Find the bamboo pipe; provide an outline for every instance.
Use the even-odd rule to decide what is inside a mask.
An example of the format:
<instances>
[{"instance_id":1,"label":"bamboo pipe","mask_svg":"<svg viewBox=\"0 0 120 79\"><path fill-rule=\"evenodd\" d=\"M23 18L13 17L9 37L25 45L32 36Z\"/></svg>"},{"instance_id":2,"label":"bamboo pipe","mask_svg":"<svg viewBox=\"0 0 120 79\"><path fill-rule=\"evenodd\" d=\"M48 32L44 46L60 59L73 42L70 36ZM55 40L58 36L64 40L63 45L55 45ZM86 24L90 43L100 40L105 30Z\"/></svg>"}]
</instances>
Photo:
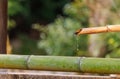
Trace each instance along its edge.
<instances>
[{"instance_id":1,"label":"bamboo pipe","mask_svg":"<svg viewBox=\"0 0 120 79\"><path fill-rule=\"evenodd\" d=\"M87 34L94 34L98 33L111 32L120 32L120 25L109 25L101 27L96 27L86 28L82 28L76 31L75 33L76 35Z\"/></svg>"},{"instance_id":2,"label":"bamboo pipe","mask_svg":"<svg viewBox=\"0 0 120 79\"><path fill-rule=\"evenodd\" d=\"M12 69L27 69L32 70L30 69L39 70L58 71L62 71L77 72L94 73L101 73L116 74L120 74L120 59L110 58L93 58L77 57L73 57L57 56L42 56L26 55L4 55L0 54L0 68L9 69L7 68Z\"/></svg>"}]
</instances>

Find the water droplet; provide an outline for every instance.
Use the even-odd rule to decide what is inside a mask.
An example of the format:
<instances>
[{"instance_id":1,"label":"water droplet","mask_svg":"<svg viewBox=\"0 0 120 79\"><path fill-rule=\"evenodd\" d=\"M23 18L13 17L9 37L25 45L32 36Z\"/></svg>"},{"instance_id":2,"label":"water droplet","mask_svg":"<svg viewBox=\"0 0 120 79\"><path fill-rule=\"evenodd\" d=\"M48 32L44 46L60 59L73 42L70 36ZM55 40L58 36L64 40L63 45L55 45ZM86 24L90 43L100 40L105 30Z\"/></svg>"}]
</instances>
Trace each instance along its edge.
<instances>
[{"instance_id":1,"label":"water droplet","mask_svg":"<svg viewBox=\"0 0 120 79\"><path fill-rule=\"evenodd\" d=\"M79 41L78 43L79 39L78 35L75 35L75 36L76 45L75 43L76 48L76 52L80 51L79 50Z\"/></svg>"}]
</instances>

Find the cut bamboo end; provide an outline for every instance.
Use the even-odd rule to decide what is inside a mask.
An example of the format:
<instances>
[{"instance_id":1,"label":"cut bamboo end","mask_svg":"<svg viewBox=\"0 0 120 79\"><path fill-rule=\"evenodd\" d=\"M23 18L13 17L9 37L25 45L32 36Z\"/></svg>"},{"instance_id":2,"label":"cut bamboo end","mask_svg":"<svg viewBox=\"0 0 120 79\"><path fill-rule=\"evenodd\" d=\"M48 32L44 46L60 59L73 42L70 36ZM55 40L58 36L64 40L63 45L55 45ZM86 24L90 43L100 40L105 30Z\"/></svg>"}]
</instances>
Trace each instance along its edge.
<instances>
[{"instance_id":1,"label":"cut bamboo end","mask_svg":"<svg viewBox=\"0 0 120 79\"><path fill-rule=\"evenodd\" d=\"M99 33L112 32L120 32L120 25L108 25L106 26L98 27L86 28L82 28L76 31L75 33L76 35L87 34L94 34Z\"/></svg>"}]
</instances>

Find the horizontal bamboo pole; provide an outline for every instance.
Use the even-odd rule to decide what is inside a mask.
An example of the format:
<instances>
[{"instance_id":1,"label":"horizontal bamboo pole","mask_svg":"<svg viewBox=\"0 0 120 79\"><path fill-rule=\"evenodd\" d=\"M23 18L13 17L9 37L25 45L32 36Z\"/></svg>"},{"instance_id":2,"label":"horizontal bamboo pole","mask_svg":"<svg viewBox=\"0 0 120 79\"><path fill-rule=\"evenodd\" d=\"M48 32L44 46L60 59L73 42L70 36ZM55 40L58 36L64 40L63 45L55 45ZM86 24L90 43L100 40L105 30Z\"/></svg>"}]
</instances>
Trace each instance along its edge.
<instances>
[{"instance_id":1,"label":"horizontal bamboo pole","mask_svg":"<svg viewBox=\"0 0 120 79\"><path fill-rule=\"evenodd\" d=\"M109 73L107 74L112 73L110 74L115 73L120 74L120 59L110 58L91 58L77 57L73 57L57 56L42 56L26 55L0 55L0 68L9 69L27 69L32 70L32 69L36 70L40 70L57 71L64 71L77 72L94 73Z\"/></svg>"},{"instance_id":2,"label":"horizontal bamboo pole","mask_svg":"<svg viewBox=\"0 0 120 79\"><path fill-rule=\"evenodd\" d=\"M94 34L98 33L111 32L120 32L120 25L109 25L101 27L96 27L86 28L82 28L76 31L75 33L76 35L87 34Z\"/></svg>"}]
</instances>

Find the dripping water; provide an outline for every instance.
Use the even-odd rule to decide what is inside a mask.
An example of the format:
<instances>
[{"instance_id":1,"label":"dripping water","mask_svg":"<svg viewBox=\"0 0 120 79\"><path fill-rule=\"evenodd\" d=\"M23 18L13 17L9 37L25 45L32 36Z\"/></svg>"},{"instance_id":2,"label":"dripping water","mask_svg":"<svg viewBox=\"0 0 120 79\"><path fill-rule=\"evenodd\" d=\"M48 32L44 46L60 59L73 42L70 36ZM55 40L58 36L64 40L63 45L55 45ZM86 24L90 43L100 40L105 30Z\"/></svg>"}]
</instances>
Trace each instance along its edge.
<instances>
[{"instance_id":1,"label":"dripping water","mask_svg":"<svg viewBox=\"0 0 120 79\"><path fill-rule=\"evenodd\" d=\"M76 34L75 40L76 38L76 52L80 51L79 50L79 41L78 43L79 39L77 35Z\"/></svg>"},{"instance_id":2,"label":"dripping water","mask_svg":"<svg viewBox=\"0 0 120 79\"><path fill-rule=\"evenodd\" d=\"M79 51L79 33L83 30L81 29L77 30L74 34L75 38L75 49L76 55Z\"/></svg>"},{"instance_id":3,"label":"dripping water","mask_svg":"<svg viewBox=\"0 0 120 79\"><path fill-rule=\"evenodd\" d=\"M76 56L79 50L79 36L74 34L74 36L75 42L73 46L74 46L75 50L75 52Z\"/></svg>"}]
</instances>

